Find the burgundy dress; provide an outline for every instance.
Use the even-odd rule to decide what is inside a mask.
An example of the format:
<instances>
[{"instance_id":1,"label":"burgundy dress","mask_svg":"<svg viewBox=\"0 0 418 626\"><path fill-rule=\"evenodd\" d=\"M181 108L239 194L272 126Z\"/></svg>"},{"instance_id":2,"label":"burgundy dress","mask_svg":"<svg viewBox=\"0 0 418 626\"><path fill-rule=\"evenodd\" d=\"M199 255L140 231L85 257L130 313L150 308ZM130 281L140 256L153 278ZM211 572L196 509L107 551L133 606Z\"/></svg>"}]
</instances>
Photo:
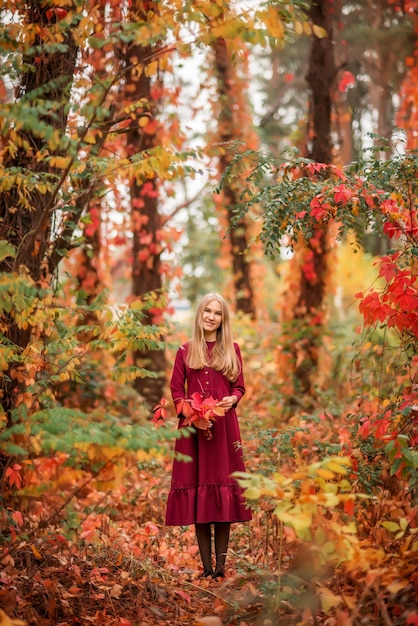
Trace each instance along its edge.
<instances>
[{"instance_id":1,"label":"burgundy dress","mask_svg":"<svg viewBox=\"0 0 418 626\"><path fill-rule=\"evenodd\" d=\"M238 421L234 407L223 416L216 417L216 421L211 428L212 439L208 440L200 428L188 437L180 437L176 442L175 451L191 457L191 461L174 460L173 465L171 489L168 498L166 514L166 525L176 526L216 522L243 522L251 519L251 512L245 503L241 489L231 475L234 471L245 471ZM190 369L185 362L189 343L185 343L178 349L171 379L171 390L174 403L182 398L189 397L195 392L202 393L202 387L206 397L211 396L216 399L221 399L225 396L234 395L240 400L245 391L242 371L235 382L231 383L223 374L209 367L198 370ZM238 344L233 345L241 363L241 356ZM209 355L216 342L207 342ZM179 428L183 426L184 418L179 418Z\"/></svg>"}]
</instances>

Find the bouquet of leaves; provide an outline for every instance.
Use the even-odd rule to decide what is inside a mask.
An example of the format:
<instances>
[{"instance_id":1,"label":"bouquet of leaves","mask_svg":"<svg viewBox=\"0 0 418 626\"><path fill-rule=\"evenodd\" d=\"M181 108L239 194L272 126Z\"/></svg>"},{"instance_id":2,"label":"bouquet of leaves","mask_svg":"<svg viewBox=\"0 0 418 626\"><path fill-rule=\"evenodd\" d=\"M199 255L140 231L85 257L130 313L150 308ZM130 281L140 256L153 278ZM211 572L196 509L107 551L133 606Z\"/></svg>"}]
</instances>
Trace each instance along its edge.
<instances>
[{"instance_id":1,"label":"bouquet of leaves","mask_svg":"<svg viewBox=\"0 0 418 626\"><path fill-rule=\"evenodd\" d=\"M205 436L208 440L212 439L212 434L210 430L212 422L216 422L216 417L225 415L225 409L217 406L218 401L211 396L204 398L202 394L195 392L188 398L179 400L176 404L176 412L179 417L181 413L184 417L184 425L191 425L198 420L207 420L208 425L206 429L202 429ZM154 407L154 416L153 421L156 425L165 421L166 413L166 401L163 397L160 404Z\"/></svg>"},{"instance_id":2,"label":"bouquet of leaves","mask_svg":"<svg viewBox=\"0 0 418 626\"><path fill-rule=\"evenodd\" d=\"M176 403L176 409L177 415L182 414L185 418L184 425L190 425L199 420L207 420L208 424L207 428L202 430L208 440L212 439L212 434L210 430L212 422L215 422L217 416L223 416L225 412L224 408L218 407L218 401L211 396L207 397L203 397L201 393L196 392L191 395L191 398L182 399Z\"/></svg>"}]
</instances>

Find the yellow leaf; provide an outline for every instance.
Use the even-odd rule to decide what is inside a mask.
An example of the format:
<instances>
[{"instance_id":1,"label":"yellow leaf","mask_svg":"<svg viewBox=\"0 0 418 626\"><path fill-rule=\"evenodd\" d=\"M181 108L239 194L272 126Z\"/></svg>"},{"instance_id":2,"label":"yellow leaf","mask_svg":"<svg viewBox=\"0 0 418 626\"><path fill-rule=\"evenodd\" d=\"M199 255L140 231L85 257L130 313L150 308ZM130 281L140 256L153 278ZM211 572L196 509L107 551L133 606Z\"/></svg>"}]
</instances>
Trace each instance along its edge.
<instances>
[{"instance_id":1,"label":"yellow leaf","mask_svg":"<svg viewBox=\"0 0 418 626\"><path fill-rule=\"evenodd\" d=\"M315 24L314 24L312 28L315 35L319 38L323 38L327 36L326 30L319 26Z\"/></svg>"},{"instance_id":2,"label":"yellow leaf","mask_svg":"<svg viewBox=\"0 0 418 626\"><path fill-rule=\"evenodd\" d=\"M399 581L395 581L388 585L387 588L387 592L388 590L391 594L395 594L397 593L401 590L405 588L409 584L407 580L401 580Z\"/></svg>"},{"instance_id":3,"label":"yellow leaf","mask_svg":"<svg viewBox=\"0 0 418 626\"><path fill-rule=\"evenodd\" d=\"M261 491L259 488L255 487L249 487L244 491L244 495L246 498L254 500L259 498L261 495Z\"/></svg>"},{"instance_id":4,"label":"yellow leaf","mask_svg":"<svg viewBox=\"0 0 418 626\"><path fill-rule=\"evenodd\" d=\"M153 76L157 73L158 69L158 61L154 60L155 61L152 61L146 66L144 71L146 76L151 77L149 76Z\"/></svg>"},{"instance_id":5,"label":"yellow leaf","mask_svg":"<svg viewBox=\"0 0 418 626\"><path fill-rule=\"evenodd\" d=\"M306 35L310 36L312 32L311 27L309 23L310 22L304 22L303 25L303 29Z\"/></svg>"},{"instance_id":6,"label":"yellow leaf","mask_svg":"<svg viewBox=\"0 0 418 626\"><path fill-rule=\"evenodd\" d=\"M330 470L335 472L335 473L344 475L347 474L347 468L346 470L347 463L343 462L342 464L338 458L334 458L329 460L326 464L327 468ZM347 465L350 466L350 464Z\"/></svg>"},{"instance_id":7,"label":"yellow leaf","mask_svg":"<svg viewBox=\"0 0 418 626\"><path fill-rule=\"evenodd\" d=\"M322 588L320 592L321 600L321 604L324 611L327 612L332 608L334 608L340 605L342 601L341 596L335 594L330 590L326 588Z\"/></svg>"},{"instance_id":8,"label":"yellow leaf","mask_svg":"<svg viewBox=\"0 0 418 626\"><path fill-rule=\"evenodd\" d=\"M92 145L96 143L96 139L93 133L92 132L88 132L83 140L87 143Z\"/></svg>"},{"instance_id":9,"label":"yellow leaf","mask_svg":"<svg viewBox=\"0 0 418 626\"><path fill-rule=\"evenodd\" d=\"M394 532L399 531L400 527L397 522L385 521L380 524L385 528L391 532Z\"/></svg>"},{"instance_id":10,"label":"yellow leaf","mask_svg":"<svg viewBox=\"0 0 418 626\"><path fill-rule=\"evenodd\" d=\"M141 116L138 121L138 125L143 128L144 127L148 125L150 120L149 117L145 116Z\"/></svg>"},{"instance_id":11,"label":"yellow leaf","mask_svg":"<svg viewBox=\"0 0 418 626\"><path fill-rule=\"evenodd\" d=\"M329 480L334 478L335 477L335 473L329 470L330 469L319 468L316 473L320 476L326 480Z\"/></svg>"},{"instance_id":12,"label":"yellow leaf","mask_svg":"<svg viewBox=\"0 0 418 626\"><path fill-rule=\"evenodd\" d=\"M312 514L310 510L303 510L294 508L290 511L277 511L277 507L274 513L284 524L293 527L299 537L304 537L307 531L311 527L312 523Z\"/></svg>"},{"instance_id":13,"label":"yellow leaf","mask_svg":"<svg viewBox=\"0 0 418 626\"><path fill-rule=\"evenodd\" d=\"M269 32L269 34L278 39L282 38L284 34L284 27L282 22L278 15L277 11L274 7L270 5L267 10L267 13L262 18Z\"/></svg>"},{"instance_id":14,"label":"yellow leaf","mask_svg":"<svg viewBox=\"0 0 418 626\"><path fill-rule=\"evenodd\" d=\"M54 167L58 169L65 169L69 164L71 160L71 157L54 156L50 158L50 163L51 167Z\"/></svg>"},{"instance_id":15,"label":"yellow leaf","mask_svg":"<svg viewBox=\"0 0 418 626\"><path fill-rule=\"evenodd\" d=\"M303 32L303 26L301 22L295 22L294 25L295 30L296 34L302 34Z\"/></svg>"}]
</instances>

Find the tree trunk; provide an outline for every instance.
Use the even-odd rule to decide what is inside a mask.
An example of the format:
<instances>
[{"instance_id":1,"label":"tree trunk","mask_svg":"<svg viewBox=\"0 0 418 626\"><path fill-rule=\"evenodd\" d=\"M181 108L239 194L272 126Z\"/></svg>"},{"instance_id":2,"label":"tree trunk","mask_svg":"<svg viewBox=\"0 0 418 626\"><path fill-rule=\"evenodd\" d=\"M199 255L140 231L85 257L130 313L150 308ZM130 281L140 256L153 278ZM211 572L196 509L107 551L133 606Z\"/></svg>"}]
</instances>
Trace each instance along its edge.
<instances>
[{"instance_id":1,"label":"tree trunk","mask_svg":"<svg viewBox=\"0 0 418 626\"><path fill-rule=\"evenodd\" d=\"M320 353L323 343L323 332L326 309L327 281L329 270L329 238L327 226L319 222L308 242L301 242L291 263L289 281L293 306L288 310L288 302L283 305L284 337L285 346L279 346L281 356L278 364L287 369L281 373L282 379L287 381L293 371L294 383L288 386L288 405L301 402L308 409L310 401L315 397L315 387L319 378ZM310 15L313 23L325 29L327 36L321 39L312 34L312 45L307 80L311 90L311 129L308 144L310 148L309 157L318 162L330 164L332 160L331 125L332 89L335 73L332 38L332 0L320 0L311 4Z\"/></svg>"},{"instance_id":2,"label":"tree trunk","mask_svg":"<svg viewBox=\"0 0 418 626\"><path fill-rule=\"evenodd\" d=\"M238 140L243 140L243 130L239 119L235 119L236 112L248 107L243 101L243 96L238 87L235 72L225 39L219 38L212 44L215 58L215 72L217 80L220 110L218 120L218 129L219 141L226 147L220 158L220 175L222 176L230 164L231 156L228 152L228 144ZM226 212L230 239L230 251L232 259L232 269L235 298L237 310L255 319L256 311L251 276L250 258L248 254L249 237L247 220L243 219L235 224L233 209L239 202L239 191L233 183L226 182L223 186L222 195L223 207Z\"/></svg>"},{"instance_id":3,"label":"tree trunk","mask_svg":"<svg viewBox=\"0 0 418 626\"><path fill-rule=\"evenodd\" d=\"M161 259L161 243L158 236L162 225L158 207L158 180L154 177L145 182L132 180L130 184L131 208L131 216L133 236L132 255L132 293L135 298L140 298L152 291L160 292L162 288ZM142 115L149 118L146 126L132 125L127 133L128 154L149 150L158 145L156 114L156 105L151 92L152 82L145 70L148 63L155 57L156 49L151 46L142 46L133 44L127 49L126 64L129 69L127 76L126 92L132 102L147 101ZM152 407L159 402L164 392L166 363L165 349L158 349L150 351L135 351L134 360L137 365L157 374L157 378L137 378L134 384L135 388ZM152 324L159 321L150 310L141 322L145 324ZM147 11L156 10L153 2L147 2ZM138 10L145 21L148 15Z\"/></svg>"},{"instance_id":4,"label":"tree trunk","mask_svg":"<svg viewBox=\"0 0 418 626\"><path fill-rule=\"evenodd\" d=\"M48 8L35 1L27 2L24 27L32 27L36 33L30 54L24 56L23 61L28 67L33 66L34 70L24 72L17 90L19 100L26 103L38 115L37 123L28 121L17 133L19 138L15 154L8 153L4 160L4 168L15 168L22 171L22 176L31 171L31 178L40 181L45 174L58 174L57 170L51 167L47 158L39 158L40 153L51 157L60 155L60 150L48 141L52 130L57 138L64 136L67 122L67 107L77 56L77 46L69 29L63 33L65 51L47 52L42 36L42 25L56 19L48 12ZM0 196L0 238L7 241L14 246L16 253L14 257L6 257L0 264L0 272L18 272L28 275L37 286L48 287L51 279L48 255L51 244L52 213L56 200L58 184L41 194L40 184L20 190L18 183ZM25 384L21 377L16 378L17 364L11 363L2 380L2 395L1 402L7 416L9 427L13 420L12 415ZM29 326L25 329L18 327L12 315L4 315L2 320L3 334L18 348L24 349L28 345L33 329ZM52 115L46 112L39 116L36 111L36 100L30 100L30 96L38 89L42 99L58 103Z\"/></svg>"}]
</instances>

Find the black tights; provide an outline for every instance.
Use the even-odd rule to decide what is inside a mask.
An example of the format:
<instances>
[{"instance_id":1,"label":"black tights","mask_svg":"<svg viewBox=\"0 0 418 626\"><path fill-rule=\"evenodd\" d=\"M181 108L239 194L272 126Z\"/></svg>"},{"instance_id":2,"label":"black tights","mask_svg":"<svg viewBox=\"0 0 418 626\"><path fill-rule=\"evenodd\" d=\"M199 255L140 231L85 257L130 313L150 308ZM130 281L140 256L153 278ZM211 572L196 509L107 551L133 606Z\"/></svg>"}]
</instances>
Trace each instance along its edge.
<instances>
[{"instance_id":1,"label":"black tights","mask_svg":"<svg viewBox=\"0 0 418 626\"><path fill-rule=\"evenodd\" d=\"M196 534L200 553L203 565L205 576L213 575L213 577L220 576L224 576L225 564L229 541L230 531L230 522L214 522L214 538L216 559L215 570L212 567L212 546L211 523L199 523L195 524Z\"/></svg>"}]
</instances>

